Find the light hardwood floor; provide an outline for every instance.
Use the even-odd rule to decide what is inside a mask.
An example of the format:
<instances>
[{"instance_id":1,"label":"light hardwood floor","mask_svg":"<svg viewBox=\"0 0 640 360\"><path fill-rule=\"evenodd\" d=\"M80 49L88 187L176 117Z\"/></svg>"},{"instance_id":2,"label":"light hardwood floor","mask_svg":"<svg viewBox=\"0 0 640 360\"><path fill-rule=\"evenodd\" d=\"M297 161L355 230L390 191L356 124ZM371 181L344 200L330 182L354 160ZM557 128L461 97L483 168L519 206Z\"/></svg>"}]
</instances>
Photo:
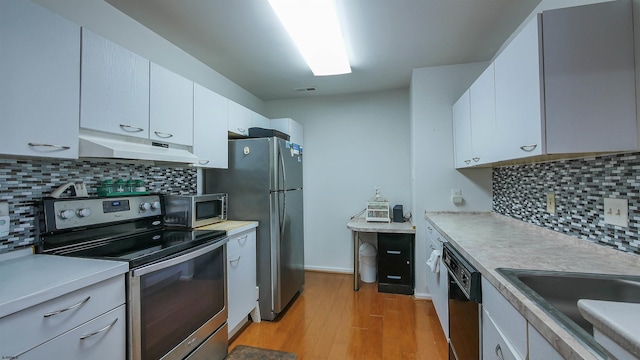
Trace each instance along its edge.
<instances>
[{"instance_id":1,"label":"light hardwood floor","mask_svg":"<svg viewBox=\"0 0 640 360\"><path fill-rule=\"evenodd\" d=\"M377 293L377 284L361 283L360 291L353 292L352 275L306 272L305 289L278 321L270 322L252 323L230 343L229 352L237 345L245 345L297 353L299 360L350 359L414 359L443 360L447 359L447 343L431 301L416 299L412 296L393 294Z\"/></svg>"}]
</instances>

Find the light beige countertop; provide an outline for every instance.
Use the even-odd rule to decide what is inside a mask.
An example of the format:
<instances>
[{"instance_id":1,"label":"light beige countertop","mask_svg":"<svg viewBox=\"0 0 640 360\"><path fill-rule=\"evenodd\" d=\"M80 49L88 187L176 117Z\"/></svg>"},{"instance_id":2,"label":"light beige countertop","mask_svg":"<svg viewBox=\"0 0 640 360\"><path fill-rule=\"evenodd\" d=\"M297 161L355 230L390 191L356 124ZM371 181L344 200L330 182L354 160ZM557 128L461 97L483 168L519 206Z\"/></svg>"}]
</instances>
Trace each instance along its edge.
<instances>
[{"instance_id":1,"label":"light beige countertop","mask_svg":"<svg viewBox=\"0 0 640 360\"><path fill-rule=\"evenodd\" d=\"M257 227L260 224L256 221L241 221L227 220L215 224L204 226L197 229L204 230L225 230L228 236L234 235Z\"/></svg>"},{"instance_id":2,"label":"light beige countertop","mask_svg":"<svg viewBox=\"0 0 640 360\"><path fill-rule=\"evenodd\" d=\"M347 224L347 228L353 231L362 232L391 233L402 233L415 234L416 232L415 227L412 223L408 221L400 223L401 222L367 222L365 218L352 218Z\"/></svg>"},{"instance_id":3,"label":"light beige countertop","mask_svg":"<svg viewBox=\"0 0 640 360\"><path fill-rule=\"evenodd\" d=\"M482 274L552 345L565 359L597 359L597 358L554 320L495 270L497 268L506 268L630 275L640 275L640 256L623 252L494 213L453 213L427 212L425 217L447 240L451 242L470 263L479 270Z\"/></svg>"},{"instance_id":4,"label":"light beige countertop","mask_svg":"<svg viewBox=\"0 0 640 360\"><path fill-rule=\"evenodd\" d=\"M630 303L606 301L582 299L578 301L579 309L584 318L593 324L595 328L608 338L614 341L623 349L637 358L640 358L640 304L636 303ZM598 342L599 338L596 334L596 339ZM608 348L604 343L603 347Z\"/></svg>"},{"instance_id":5,"label":"light beige countertop","mask_svg":"<svg viewBox=\"0 0 640 360\"><path fill-rule=\"evenodd\" d=\"M0 257L0 318L50 300L57 297L123 274L129 270L128 262L79 258L51 255L31 254L31 249L25 249L20 251L15 251L16 255L10 254ZM124 277L122 283L124 287Z\"/></svg>"}]
</instances>

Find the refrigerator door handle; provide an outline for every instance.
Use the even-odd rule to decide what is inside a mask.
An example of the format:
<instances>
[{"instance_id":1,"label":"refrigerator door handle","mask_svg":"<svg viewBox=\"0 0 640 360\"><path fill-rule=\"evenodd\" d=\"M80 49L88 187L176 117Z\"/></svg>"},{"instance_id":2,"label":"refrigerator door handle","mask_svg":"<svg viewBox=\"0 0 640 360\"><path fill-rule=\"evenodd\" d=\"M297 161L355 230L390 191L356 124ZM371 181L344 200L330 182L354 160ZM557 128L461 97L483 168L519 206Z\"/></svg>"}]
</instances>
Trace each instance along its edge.
<instances>
[{"instance_id":1,"label":"refrigerator door handle","mask_svg":"<svg viewBox=\"0 0 640 360\"><path fill-rule=\"evenodd\" d=\"M286 172L285 168L284 157L281 151L279 146L278 148L278 155L280 162L281 167L282 165L283 183L282 191L283 195L283 207L282 216L280 219L280 243L284 237L284 230L286 222Z\"/></svg>"}]
</instances>

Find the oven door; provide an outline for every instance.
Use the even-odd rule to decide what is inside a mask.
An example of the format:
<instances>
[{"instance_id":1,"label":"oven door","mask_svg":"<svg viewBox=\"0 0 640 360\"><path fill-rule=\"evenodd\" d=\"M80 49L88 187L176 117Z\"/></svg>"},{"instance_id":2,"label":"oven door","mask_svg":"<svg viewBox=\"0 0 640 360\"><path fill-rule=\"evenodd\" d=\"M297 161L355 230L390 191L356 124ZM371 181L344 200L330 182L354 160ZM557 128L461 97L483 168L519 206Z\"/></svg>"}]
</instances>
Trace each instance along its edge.
<instances>
[{"instance_id":1,"label":"oven door","mask_svg":"<svg viewBox=\"0 0 640 360\"><path fill-rule=\"evenodd\" d=\"M183 359L226 323L227 319L226 248L226 239L212 244L205 245L178 256L132 270L129 274L129 352L131 360ZM206 355L210 359L221 359L225 357L227 346L212 348L223 349L224 353ZM212 346L203 346L204 351Z\"/></svg>"}]
</instances>

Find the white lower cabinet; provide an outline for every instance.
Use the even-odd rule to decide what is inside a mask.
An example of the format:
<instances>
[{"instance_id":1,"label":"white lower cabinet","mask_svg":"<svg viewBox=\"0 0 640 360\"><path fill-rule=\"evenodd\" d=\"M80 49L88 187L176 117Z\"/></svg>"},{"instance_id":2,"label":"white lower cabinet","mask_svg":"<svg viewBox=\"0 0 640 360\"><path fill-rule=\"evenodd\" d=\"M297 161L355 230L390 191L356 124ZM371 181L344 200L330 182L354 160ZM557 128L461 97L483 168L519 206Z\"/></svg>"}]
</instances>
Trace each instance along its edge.
<instances>
[{"instance_id":1,"label":"white lower cabinet","mask_svg":"<svg viewBox=\"0 0 640 360\"><path fill-rule=\"evenodd\" d=\"M24 360L59 359L72 360L84 360L88 359L97 360L126 359L126 340L124 335L126 331L126 307L124 304L43 344L20 355L17 359Z\"/></svg>"},{"instance_id":2,"label":"white lower cabinet","mask_svg":"<svg viewBox=\"0 0 640 360\"><path fill-rule=\"evenodd\" d=\"M491 359L502 360L523 360L524 358L516 351L508 340L506 335L500 330L486 310L483 310L482 317L482 352L483 356L482 359L487 360Z\"/></svg>"},{"instance_id":3,"label":"white lower cabinet","mask_svg":"<svg viewBox=\"0 0 640 360\"><path fill-rule=\"evenodd\" d=\"M427 285L437 314L444 332L446 338L449 338L448 315L448 281L447 270L440 257L438 260L438 271L434 272L427 265ZM428 253L427 258L431 255L432 251L436 250L442 253L442 243L445 241L443 236L436 231L431 224L427 222L427 249Z\"/></svg>"},{"instance_id":4,"label":"white lower cabinet","mask_svg":"<svg viewBox=\"0 0 640 360\"><path fill-rule=\"evenodd\" d=\"M484 359L502 359L496 355L497 346L504 355L504 359L527 359L527 321L498 291L483 275L482 279L483 331L483 354L488 355Z\"/></svg>"},{"instance_id":5,"label":"white lower cabinet","mask_svg":"<svg viewBox=\"0 0 640 360\"><path fill-rule=\"evenodd\" d=\"M125 280L124 274L86 287L58 297L9 315L0 319L0 357L10 359L124 359L126 350Z\"/></svg>"},{"instance_id":6,"label":"white lower cabinet","mask_svg":"<svg viewBox=\"0 0 640 360\"><path fill-rule=\"evenodd\" d=\"M227 247L228 317L229 339L244 325L247 320L249 313L256 307L256 230L255 228L233 235L229 236L229 241Z\"/></svg>"},{"instance_id":7,"label":"white lower cabinet","mask_svg":"<svg viewBox=\"0 0 640 360\"><path fill-rule=\"evenodd\" d=\"M565 358L559 354L552 346L531 324L528 324L528 333L529 353L528 360L562 360Z\"/></svg>"}]
</instances>

